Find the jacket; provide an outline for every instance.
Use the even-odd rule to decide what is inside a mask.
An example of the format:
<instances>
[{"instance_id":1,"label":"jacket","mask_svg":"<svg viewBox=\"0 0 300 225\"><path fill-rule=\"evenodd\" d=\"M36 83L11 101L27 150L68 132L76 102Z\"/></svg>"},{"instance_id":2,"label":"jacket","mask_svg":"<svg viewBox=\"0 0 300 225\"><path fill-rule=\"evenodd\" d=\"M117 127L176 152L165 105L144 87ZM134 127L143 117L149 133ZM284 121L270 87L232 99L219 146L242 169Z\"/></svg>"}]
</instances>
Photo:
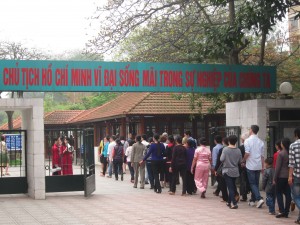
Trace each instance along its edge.
<instances>
[{"instance_id":1,"label":"jacket","mask_svg":"<svg viewBox=\"0 0 300 225\"><path fill-rule=\"evenodd\" d=\"M275 169L271 167L266 169L265 168L263 177L262 181L262 185L263 191L264 189L266 193L274 193L275 191L275 185L273 185L274 170Z\"/></svg>"}]
</instances>

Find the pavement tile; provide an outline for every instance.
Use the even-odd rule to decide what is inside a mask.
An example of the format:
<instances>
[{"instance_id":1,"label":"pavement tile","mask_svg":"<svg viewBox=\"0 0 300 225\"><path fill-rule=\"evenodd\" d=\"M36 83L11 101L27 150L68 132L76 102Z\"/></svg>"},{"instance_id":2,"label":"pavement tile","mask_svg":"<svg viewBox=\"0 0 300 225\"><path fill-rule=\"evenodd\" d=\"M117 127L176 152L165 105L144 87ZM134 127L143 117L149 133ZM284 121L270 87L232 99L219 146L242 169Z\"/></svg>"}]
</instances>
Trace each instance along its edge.
<instances>
[{"instance_id":1,"label":"pavement tile","mask_svg":"<svg viewBox=\"0 0 300 225\"><path fill-rule=\"evenodd\" d=\"M253 207L249 207L247 203L241 202L237 210L232 210L226 207L225 203L220 202L220 198L212 195L214 188L209 186L206 199L201 199L199 194L183 197L181 195L181 185L177 185L177 191L175 196L171 196L167 193L168 189L164 188L161 194L157 194L150 190L150 185L145 185L145 189L133 188L127 172L124 177L124 181L117 181L104 177L96 176L96 192L86 199L83 195L83 192L63 193L48 193L46 200L33 200L24 195L8 195L0 196L0 204L5 207L0 209L0 224L26 224L32 225L36 224L53 225L59 224L68 225L116 225L138 224L165 225L197 225L206 224L213 225L223 224L238 225L262 225L293 224L295 219L297 218L298 210L291 212L290 218L284 219L277 219L273 216L268 215L268 211L265 205L260 209ZM99 166L96 166L96 174L99 174Z\"/></svg>"}]
</instances>

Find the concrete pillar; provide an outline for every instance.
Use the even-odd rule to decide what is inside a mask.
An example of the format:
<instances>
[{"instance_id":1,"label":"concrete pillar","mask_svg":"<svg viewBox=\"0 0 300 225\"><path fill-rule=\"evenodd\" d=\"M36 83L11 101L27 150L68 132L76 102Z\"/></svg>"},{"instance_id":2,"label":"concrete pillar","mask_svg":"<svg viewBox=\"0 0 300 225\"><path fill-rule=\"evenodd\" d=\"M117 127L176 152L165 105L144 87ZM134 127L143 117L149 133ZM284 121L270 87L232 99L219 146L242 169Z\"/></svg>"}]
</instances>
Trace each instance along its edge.
<instances>
[{"instance_id":1,"label":"concrete pillar","mask_svg":"<svg viewBox=\"0 0 300 225\"><path fill-rule=\"evenodd\" d=\"M28 194L31 198L36 199L45 199L45 172L44 165L45 167L44 156L44 122L43 115L44 117L43 104L43 99L34 99L34 104L32 104L32 108L22 110L22 129L27 130L27 170L28 190Z\"/></svg>"},{"instance_id":2,"label":"concrete pillar","mask_svg":"<svg viewBox=\"0 0 300 225\"><path fill-rule=\"evenodd\" d=\"M45 199L45 188L44 149L44 120L43 99L36 99L19 98L17 99L0 99L0 110L11 111L20 110L22 114L22 129L27 131L27 144L26 148L27 170L28 194L31 198L36 199Z\"/></svg>"}]
</instances>

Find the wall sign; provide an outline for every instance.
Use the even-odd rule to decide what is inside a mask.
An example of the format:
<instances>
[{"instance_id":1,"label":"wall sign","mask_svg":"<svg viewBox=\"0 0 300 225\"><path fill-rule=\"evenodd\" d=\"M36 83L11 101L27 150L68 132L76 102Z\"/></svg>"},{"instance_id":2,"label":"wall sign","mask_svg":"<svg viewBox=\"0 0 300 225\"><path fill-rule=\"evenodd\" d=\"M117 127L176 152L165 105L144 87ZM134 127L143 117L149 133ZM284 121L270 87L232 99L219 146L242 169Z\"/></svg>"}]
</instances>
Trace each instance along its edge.
<instances>
[{"instance_id":1,"label":"wall sign","mask_svg":"<svg viewBox=\"0 0 300 225\"><path fill-rule=\"evenodd\" d=\"M1 75L0 88L1 91L19 91L42 92L108 92L184 92L207 93L218 93L225 92L234 93L257 92L276 92L276 68L269 66L252 66L209 64L188 64L154 63L120 62L78 61L52 61L30 60L0 60L0 71Z\"/></svg>"}]
</instances>

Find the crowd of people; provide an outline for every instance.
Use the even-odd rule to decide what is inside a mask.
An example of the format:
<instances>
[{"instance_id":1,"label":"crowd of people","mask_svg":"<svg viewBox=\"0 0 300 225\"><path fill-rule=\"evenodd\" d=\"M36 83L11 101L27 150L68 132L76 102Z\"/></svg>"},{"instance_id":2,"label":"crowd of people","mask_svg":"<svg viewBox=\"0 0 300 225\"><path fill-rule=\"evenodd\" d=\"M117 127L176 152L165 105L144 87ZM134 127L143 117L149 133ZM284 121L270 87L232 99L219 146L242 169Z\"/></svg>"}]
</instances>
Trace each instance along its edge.
<instances>
[{"instance_id":1,"label":"crowd of people","mask_svg":"<svg viewBox=\"0 0 300 225\"><path fill-rule=\"evenodd\" d=\"M260 208L266 203L268 207L268 213L278 218L287 218L291 210L295 209L295 204L300 210L300 128L296 128L294 132L296 142L292 143L289 138L283 138L276 143L276 151L273 157L264 158L264 142L256 136L260 128L256 125L252 125L249 131L241 136L241 146L237 146L239 136L232 135L227 137L215 136L214 141L215 145L213 149L209 149L205 138L194 139L189 131L185 132L184 137L165 134L155 134L147 139L147 135L137 135L134 139L131 133L126 141L123 137L119 138L115 135L104 137L99 147L100 161L102 165L101 177L108 173L107 177L112 178L113 172L116 180L121 176L122 182L127 164L130 174L130 180L133 184L133 188L145 189L145 184L150 184L150 188L160 195L162 188L168 188L169 195L175 195L177 185L182 182L181 196L192 195L199 191L201 198L205 198L208 185L209 174L217 180L217 187L213 194L219 196L221 192L222 201L231 209L237 209L239 201L247 201L249 206ZM265 201L260 192L260 182L262 182L262 187L266 194ZM276 214L275 207L277 201L279 211ZM295 223L300 224L300 213ZM239 191L237 187L237 178L239 182ZM262 179L259 178L262 173Z\"/></svg>"}]
</instances>

